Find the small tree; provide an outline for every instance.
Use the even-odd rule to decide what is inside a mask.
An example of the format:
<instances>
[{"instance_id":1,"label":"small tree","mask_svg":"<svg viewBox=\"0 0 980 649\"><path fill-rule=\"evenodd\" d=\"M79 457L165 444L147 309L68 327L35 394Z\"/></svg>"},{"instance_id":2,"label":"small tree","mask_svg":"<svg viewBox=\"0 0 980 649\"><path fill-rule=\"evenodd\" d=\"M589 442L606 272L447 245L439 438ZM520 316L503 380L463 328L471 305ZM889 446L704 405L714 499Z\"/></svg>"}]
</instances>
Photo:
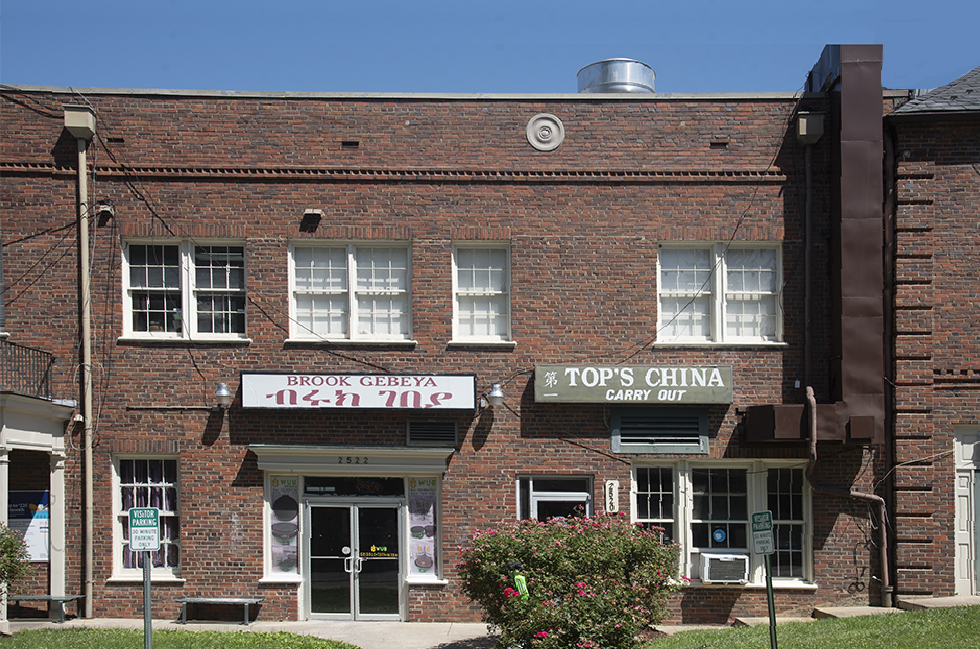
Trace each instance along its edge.
<instances>
[{"instance_id":1,"label":"small tree","mask_svg":"<svg viewBox=\"0 0 980 649\"><path fill-rule=\"evenodd\" d=\"M0 523L0 585L6 588L8 584L23 578L29 574L31 569L30 556L26 544L20 534Z\"/></svg>"},{"instance_id":2,"label":"small tree","mask_svg":"<svg viewBox=\"0 0 980 649\"><path fill-rule=\"evenodd\" d=\"M501 633L500 646L549 649L628 649L638 646L637 633L665 617L668 597L682 585L678 573L678 547L661 543L659 530L646 530L630 523L624 515L605 514L590 518L554 518L544 523L529 519L474 533L471 547L464 549L458 568L464 594L483 606L485 620ZM514 573L523 575L528 595L522 595Z\"/></svg>"}]
</instances>

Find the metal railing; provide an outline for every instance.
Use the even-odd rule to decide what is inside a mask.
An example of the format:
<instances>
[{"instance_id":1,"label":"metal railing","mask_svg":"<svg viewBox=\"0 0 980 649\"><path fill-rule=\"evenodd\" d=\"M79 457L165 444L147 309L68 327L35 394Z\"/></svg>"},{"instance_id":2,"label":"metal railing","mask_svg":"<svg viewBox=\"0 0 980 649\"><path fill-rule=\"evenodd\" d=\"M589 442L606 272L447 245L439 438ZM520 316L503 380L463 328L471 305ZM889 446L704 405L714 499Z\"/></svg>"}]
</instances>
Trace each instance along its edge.
<instances>
[{"instance_id":1,"label":"metal railing","mask_svg":"<svg viewBox=\"0 0 980 649\"><path fill-rule=\"evenodd\" d=\"M33 397L51 399L51 376L55 359L53 354L0 339L0 390Z\"/></svg>"}]
</instances>

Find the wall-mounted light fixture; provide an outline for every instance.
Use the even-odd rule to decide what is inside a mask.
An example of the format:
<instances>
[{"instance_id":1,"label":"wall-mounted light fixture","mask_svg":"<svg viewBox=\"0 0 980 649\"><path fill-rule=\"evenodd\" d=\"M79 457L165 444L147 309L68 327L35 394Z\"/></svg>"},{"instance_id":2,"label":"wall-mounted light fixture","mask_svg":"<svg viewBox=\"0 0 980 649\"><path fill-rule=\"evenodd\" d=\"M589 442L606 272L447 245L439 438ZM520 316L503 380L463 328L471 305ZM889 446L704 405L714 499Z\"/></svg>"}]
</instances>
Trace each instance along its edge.
<instances>
[{"instance_id":1,"label":"wall-mounted light fixture","mask_svg":"<svg viewBox=\"0 0 980 649\"><path fill-rule=\"evenodd\" d=\"M822 137L824 130L824 113L820 112L800 112L797 116L797 139L801 144L808 145L815 144Z\"/></svg>"},{"instance_id":2,"label":"wall-mounted light fixture","mask_svg":"<svg viewBox=\"0 0 980 649\"><path fill-rule=\"evenodd\" d=\"M493 385L490 391L487 395L487 399L491 408L502 405L504 401L504 394L500 384L493 384Z\"/></svg>"},{"instance_id":3,"label":"wall-mounted light fixture","mask_svg":"<svg viewBox=\"0 0 980 649\"><path fill-rule=\"evenodd\" d=\"M300 224L300 231L311 233L316 231L322 219L323 215L322 210L315 210L311 209L305 211Z\"/></svg>"},{"instance_id":4,"label":"wall-mounted light fixture","mask_svg":"<svg viewBox=\"0 0 980 649\"><path fill-rule=\"evenodd\" d=\"M232 401L233 395L224 382L219 382L218 387L215 393L216 401L217 403L216 410L223 410L228 408Z\"/></svg>"},{"instance_id":5,"label":"wall-mounted light fixture","mask_svg":"<svg viewBox=\"0 0 980 649\"><path fill-rule=\"evenodd\" d=\"M111 201L98 201L95 206L95 210L97 218L97 225L101 227L107 224L112 219L115 217L115 208Z\"/></svg>"}]
</instances>

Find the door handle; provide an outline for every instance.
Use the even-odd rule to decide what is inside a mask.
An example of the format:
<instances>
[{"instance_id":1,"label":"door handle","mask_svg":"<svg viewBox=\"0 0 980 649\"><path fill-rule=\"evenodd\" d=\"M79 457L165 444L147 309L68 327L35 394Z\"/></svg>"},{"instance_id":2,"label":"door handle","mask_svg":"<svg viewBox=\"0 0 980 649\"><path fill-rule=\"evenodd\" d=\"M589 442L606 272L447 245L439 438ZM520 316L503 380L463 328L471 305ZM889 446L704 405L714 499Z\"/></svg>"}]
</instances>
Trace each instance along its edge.
<instances>
[{"instance_id":1,"label":"door handle","mask_svg":"<svg viewBox=\"0 0 980 649\"><path fill-rule=\"evenodd\" d=\"M353 571L353 562L352 564L353 558L351 557L346 557L343 559L344 563L344 568L345 572L350 573Z\"/></svg>"},{"instance_id":2,"label":"door handle","mask_svg":"<svg viewBox=\"0 0 980 649\"><path fill-rule=\"evenodd\" d=\"M364 559L359 556L356 559L356 565L355 572L359 574L362 571Z\"/></svg>"}]
</instances>

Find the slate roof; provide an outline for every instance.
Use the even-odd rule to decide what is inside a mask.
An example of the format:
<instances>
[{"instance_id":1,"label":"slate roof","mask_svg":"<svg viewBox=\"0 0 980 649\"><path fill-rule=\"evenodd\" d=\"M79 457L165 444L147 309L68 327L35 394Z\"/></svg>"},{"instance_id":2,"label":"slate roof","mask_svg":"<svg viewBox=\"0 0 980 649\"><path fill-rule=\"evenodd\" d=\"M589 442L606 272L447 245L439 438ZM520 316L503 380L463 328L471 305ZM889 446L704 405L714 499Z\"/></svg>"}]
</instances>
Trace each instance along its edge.
<instances>
[{"instance_id":1,"label":"slate roof","mask_svg":"<svg viewBox=\"0 0 980 649\"><path fill-rule=\"evenodd\" d=\"M934 89L906 102L892 114L942 114L980 111L980 67L977 67L947 85Z\"/></svg>"}]
</instances>

